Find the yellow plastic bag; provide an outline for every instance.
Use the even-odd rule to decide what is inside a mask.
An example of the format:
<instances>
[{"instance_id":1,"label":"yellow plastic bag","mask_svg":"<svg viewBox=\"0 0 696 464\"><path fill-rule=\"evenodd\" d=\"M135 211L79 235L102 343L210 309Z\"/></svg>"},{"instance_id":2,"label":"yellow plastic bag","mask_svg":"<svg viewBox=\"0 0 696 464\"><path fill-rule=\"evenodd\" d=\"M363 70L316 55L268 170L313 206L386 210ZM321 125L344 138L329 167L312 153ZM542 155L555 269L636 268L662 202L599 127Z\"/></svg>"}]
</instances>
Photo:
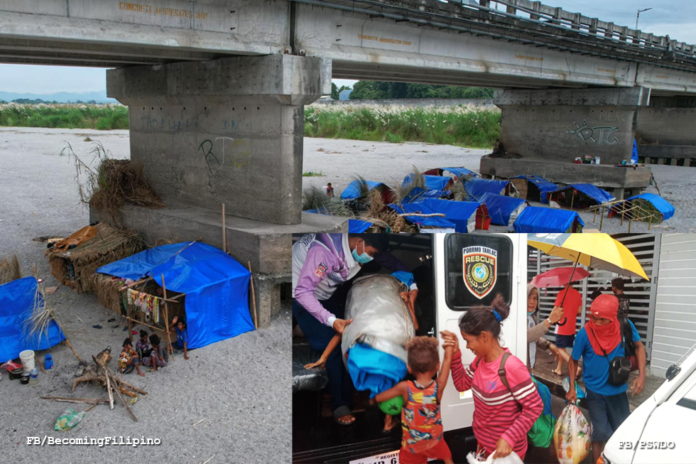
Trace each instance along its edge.
<instances>
[{"instance_id":1,"label":"yellow plastic bag","mask_svg":"<svg viewBox=\"0 0 696 464\"><path fill-rule=\"evenodd\" d=\"M590 449L592 428L578 407L574 404L568 404L563 410L555 426L553 438L557 457L560 464L578 464L585 458Z\"/></svg>"}]
</instances>

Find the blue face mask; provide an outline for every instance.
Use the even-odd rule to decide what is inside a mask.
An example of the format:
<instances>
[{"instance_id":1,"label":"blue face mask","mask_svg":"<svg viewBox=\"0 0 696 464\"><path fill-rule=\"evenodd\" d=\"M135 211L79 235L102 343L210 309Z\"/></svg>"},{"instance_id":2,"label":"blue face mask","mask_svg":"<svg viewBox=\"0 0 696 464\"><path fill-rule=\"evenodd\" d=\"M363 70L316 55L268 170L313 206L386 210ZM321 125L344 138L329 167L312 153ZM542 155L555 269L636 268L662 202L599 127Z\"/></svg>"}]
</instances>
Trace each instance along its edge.
<instances>
[{"instance_id":1,"label":"blue face mask","mask_svg":"<svg viewBox=\"0 0 696 464\"><path fill-rule=\"evenodd\" d=\"M352 250L352 255L355 260L360 264L364 264L368 263L373 260L373 257L368 254L367 254L364 250L362 254L358 255L357 250L357 246L356 249ZM363 251L365 246L364 242L360 242L363 244Z\"/></svg>"}]
</instances>

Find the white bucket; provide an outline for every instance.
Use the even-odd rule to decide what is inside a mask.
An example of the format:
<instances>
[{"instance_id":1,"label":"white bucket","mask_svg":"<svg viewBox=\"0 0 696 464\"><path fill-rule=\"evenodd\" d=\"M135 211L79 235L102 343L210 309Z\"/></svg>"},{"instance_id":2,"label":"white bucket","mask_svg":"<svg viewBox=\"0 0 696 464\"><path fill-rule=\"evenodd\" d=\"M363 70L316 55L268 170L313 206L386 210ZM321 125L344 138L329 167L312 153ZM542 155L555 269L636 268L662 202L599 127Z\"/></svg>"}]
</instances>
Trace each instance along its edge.
<instances>
[{"instance_id":1,"label":"white bucket","mask_svg":"<svg viewBox=\"0 0 696 464\"><path fill-rule=\"evenodd\" d=\"M29 372L35 368L35 356L34 351L30 350L27 350L20 352L20 359L23 366L24 372Z\"/></svg>"}]
</instances>

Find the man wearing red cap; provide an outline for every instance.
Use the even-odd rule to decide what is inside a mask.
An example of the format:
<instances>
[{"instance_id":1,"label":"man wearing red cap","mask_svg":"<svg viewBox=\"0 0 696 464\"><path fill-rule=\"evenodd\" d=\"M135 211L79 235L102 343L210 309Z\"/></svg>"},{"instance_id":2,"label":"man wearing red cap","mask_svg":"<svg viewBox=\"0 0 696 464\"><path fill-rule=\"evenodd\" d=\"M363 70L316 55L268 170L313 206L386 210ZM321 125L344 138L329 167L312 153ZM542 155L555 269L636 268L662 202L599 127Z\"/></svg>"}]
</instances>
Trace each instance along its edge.
<instances>
[{"instance_id":1,"label":"man wearing red cap","mask_svg":"<svg viewBox=\"0 0 696 464\"><path fill-rule=\"evenodd\" d=\"M575 386L575 367L582 356L584 363L584 380L587 391L587 402L593 429L592 434L593 462L597 462L609 438L630 414L629 404L627 395L628 385L613 385L609 382L610 362L616 357L625 357L625 343L633 343L639 363L639 375L632 385L633 396L642 392L645 382L646 353L635 326L630 322L632 340L622 340L621 328L617 316L619 301L615 296L603 294L597 297L592 303L590 310L590 319L577 335L569 364L570 382L570 389L566 396L568 401L577 401Z\"/></svg>"}]
</instances>

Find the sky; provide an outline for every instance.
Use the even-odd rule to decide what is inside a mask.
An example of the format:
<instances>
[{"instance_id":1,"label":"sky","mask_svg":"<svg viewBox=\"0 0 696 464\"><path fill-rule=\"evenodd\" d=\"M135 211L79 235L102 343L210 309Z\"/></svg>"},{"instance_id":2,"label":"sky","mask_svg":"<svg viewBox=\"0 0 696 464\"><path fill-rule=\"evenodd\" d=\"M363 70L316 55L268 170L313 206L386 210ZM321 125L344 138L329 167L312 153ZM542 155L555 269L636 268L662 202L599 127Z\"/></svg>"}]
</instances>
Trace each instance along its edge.
<instances>
[{"instance_id":1,"label":"sky","mask_svg":"<svg viewBox=\"0 0 696 464\"><path fill-rule=\"evenodd\" d=\"M542 3L606 21L611 21L620 26L635 27L637 9L653 8L640 15L639 29L659 35L668 35L673 39L690 43L696 43L696 0L542 0ZM39 94L53 93L62 91L69 92L81 92L100 91L106 88L104 69L26 65L0 65L0 90L10 92L29 92ZM357 81L336 79L337 86L346 85L351 86Z\"/></svg>"}]
</instances>

